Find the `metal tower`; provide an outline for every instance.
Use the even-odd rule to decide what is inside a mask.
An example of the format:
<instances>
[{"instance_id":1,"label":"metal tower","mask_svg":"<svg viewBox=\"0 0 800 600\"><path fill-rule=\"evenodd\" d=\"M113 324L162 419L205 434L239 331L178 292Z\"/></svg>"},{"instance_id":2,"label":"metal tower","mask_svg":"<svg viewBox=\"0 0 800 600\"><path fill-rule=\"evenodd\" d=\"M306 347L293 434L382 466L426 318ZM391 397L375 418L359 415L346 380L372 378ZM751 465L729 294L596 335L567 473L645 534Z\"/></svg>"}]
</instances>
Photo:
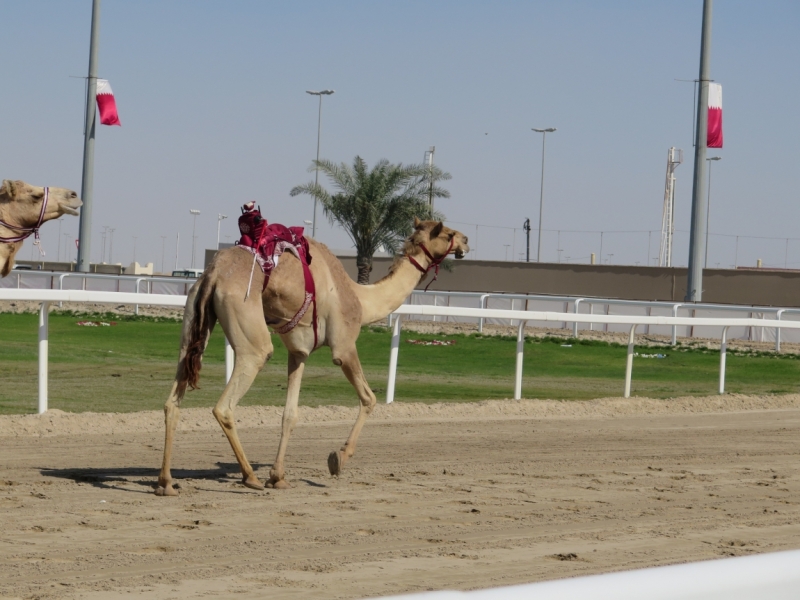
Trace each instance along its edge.
<instances>
[{"instance_id":1,"label":"metal tower","mask_svg":"<svg viewBox=\"0 0 800 600\"><path fill-rule=\"evenodd\" d=\"M668 152L665 192L663 205L661 239L659 257L659 266L672 267L672 255L674 228L674 212L675 178L674 171L683 161L683 152L682 150L671 147Z\"/></svg>"}]
</instances>

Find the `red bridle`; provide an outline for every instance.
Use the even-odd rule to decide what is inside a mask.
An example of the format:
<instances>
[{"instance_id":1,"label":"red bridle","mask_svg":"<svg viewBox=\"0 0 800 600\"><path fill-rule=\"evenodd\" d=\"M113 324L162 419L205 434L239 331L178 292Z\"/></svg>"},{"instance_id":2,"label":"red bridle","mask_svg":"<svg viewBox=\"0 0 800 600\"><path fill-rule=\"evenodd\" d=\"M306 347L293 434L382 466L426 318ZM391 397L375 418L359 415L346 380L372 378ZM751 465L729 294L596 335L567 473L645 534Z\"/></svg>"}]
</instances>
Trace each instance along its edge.
<instances>
[{"instance_id":1,"label":"red bridle","mask_svg":"<svg viewBox=\"0 0 800 600\"><path fill-rule=\"evenodd\" d=\"M44 186L44 194L41 211L36 225L32 227L27 227L12 225L4 221L0 220L0 225L9 229L22 232L21 235L10 237L0 237L0 242L5 243L11 243L20 242L26 239L32 234L35 236L35 244L39 245L39 229L43 222L47 206L49 195L49 188ZM42 250L40 245L40 253L45 254Z\"/></svg>"},{"instance_id":2,"label":"red bridle","mask_svg":"<svg viewBox=\"0 0 800 600\"><path fill-rule=\"evenodd\" d=\"M419 246L431 262L427 268L422 267L412 256L408 255L407 256L412 265L413 265L424 275L428 273L431 269L435 269L435 274L432 280L428 284L425 289L426 292L428 288L438 278L439 268L440 265L450 252L452 250L454 242L454 237L450 239L449 246L445 254L438 258L434 258L432 254L427 249L424 244L420 243Z\"/></svg>"}]
</instances>

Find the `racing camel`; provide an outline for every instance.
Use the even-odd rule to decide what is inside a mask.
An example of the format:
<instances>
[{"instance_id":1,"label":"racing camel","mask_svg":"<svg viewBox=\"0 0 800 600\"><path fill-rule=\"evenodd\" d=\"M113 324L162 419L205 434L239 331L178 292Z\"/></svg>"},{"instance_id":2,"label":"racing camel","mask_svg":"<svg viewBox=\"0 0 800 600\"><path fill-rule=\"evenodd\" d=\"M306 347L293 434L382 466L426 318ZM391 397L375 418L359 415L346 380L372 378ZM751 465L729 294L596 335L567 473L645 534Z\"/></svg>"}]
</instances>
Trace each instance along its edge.
<instances>
[{"instance_id":1,"label":"racing camel","mask_svg":"<svg viewBox=\"0 0 800 600\"><path fill-rule=\"evenodd\" d=\"M82 202L74 191L62 188L53 188L33 186L22 181L3 180L0 190L0 276L5 277L9 274L15 263L15 257L26 238L33 234L38 245L38 228L45 222L59 217L65 214L78 215L77 209L82 206Z\"/></svg>"},{"instance_id":2,"label":"racing camel","mask_svg":"<svg viewBox=\"0 0 800 600\"><path fill-rule=\"evenodd\" d=\"M179 406L188 386L196 388L202 355L217 319L235 352L235 364L232 375L213 411L230 443L241 469L244 486L258 490L265 489L247 459L237 433L233 411L273 352L269 329L284 331L308 299L301 260L286 252L272 272L264 289L264 274L257 268L253 274L253 256L240 248L221 249L189 293L185 309L177 374L164 408L166 430L163 462L155 494L162 496L175 496L170 469L172 447L179 416ZM339 365L360 399L360 410L349 436L340 450L331 452L327 460L331 475L339 475L347 461L354 455L359 434L376 401L361 367L355 343L363 325L384 318L401 304L432 268L436 268L449 253L460 259L469 251L466 236L435 221L420 221L415 218L414 230L385 278L372 285L359 285L348 276L339 260L322 244L312 239L308 240L312 260L309 266L316 288L316 319L309 310L289 332L279 334L289 353L287 397L282 419L282 431L276 459L269 473L268 487L280 489L290 487L285 478L284 460L290 435L298 419L298 402L304 366L308 356L318 347L326 345L331 348L333 364Z\"/></svg>"}]
</instances>

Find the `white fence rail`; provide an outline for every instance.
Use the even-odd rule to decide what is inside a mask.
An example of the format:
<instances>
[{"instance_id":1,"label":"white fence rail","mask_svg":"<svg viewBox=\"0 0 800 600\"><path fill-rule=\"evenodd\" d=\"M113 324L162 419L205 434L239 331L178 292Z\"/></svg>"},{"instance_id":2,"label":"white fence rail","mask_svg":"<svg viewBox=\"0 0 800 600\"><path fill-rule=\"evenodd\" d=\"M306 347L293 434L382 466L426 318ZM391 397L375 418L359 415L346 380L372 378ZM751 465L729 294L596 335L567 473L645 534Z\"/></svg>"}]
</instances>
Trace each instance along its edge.
<instances>
[{"instance_id":1,"label":"white fence rail","mask_svg":"<svg viewBox=\"0 0 800 600\"><path fill-rule=\"evenodd\" d=\"M484 308L502 308L551 311L560 307L564 313L593 313L598 311L607 314L642 314L649 316L662 313L666 316L729 316L743 313L751 317L759 315L780 320L787 318L800 319L800 309L792 308L710 304L693 304L678 302L624 300L586 297L524 294L439 291L427 291L415 290L405 302L411 305L424 305ZM160 276L103 274L91 273L15 270L11 275L0 281L0 288L35 289L72 289L161 294L186 295L196 279ZM800 342L800 332L787 331L785 339L778 327L736 327L728 331L728 339L748 339L752 341L774 341L776 350L780 351L782 342ZM674 346L678 337L713 337L716 333L708 334L706 328L689 326L680 327L675 325L668 327L646 325L643 333L670 335ZM442 317L435 315L427 317L416 315L422 318L453 320L477 320L480 332L486 322L498 323L497 319L479 317L475 319L449 316ZM580 324L563 321L549 325L564 328L572 327L574 338L581 334ZM618 325L602 324L604 331L619 330ZM587 324L587 329L592 330L595 324ZM138 305L133 311L138 315ZM529 323L530 327L541 324Z\"/></svg>"},{"instance_id":2,"label":"white fence rail","mask_svg":"<svg viewBox=\"0 0 800 600\"><path fill-rule=\"evenodd\" d=\"M730 327L774 327L800 330L800 321L780 321L750 318L718 318L612 315L570 314L551 312L449 307L402 305L394 313L386 403L391 403L394 399L402 315L442 316L488 318L517 321L518 325L514 399L521 399L525 333L525 327L528 322L550 323L555 322L594 324L617 324L629 326L629 334L624 392L624 397L630 397L634 348L634 335L637 326L643 325L690 326L694 327L703 326L718 331L721 341L719 384L718 392L724 394L727 345L727 334Z\"/></svg>"},{"instance_id":3,"label":"white fence rail","mask_svg":"<svg viewBox=\"0 0 800 600\"><path fill-rule=\"evenodd\" d=\"M28 289L75 290L113 292L146 293L169 295L186 295L191 286L196 282L196 278L138 275L119 275L94 273L26 270L13 270L9 276L0 280L0 289Z\"/></svg>"},{"instance_id":4,"label":"white fence rail","mask_svg":"<svg viewBox=\"0 0 800 600\"><path fill-rule=\"evenodd\" d=\"M796 600L800 595L800 551L790 551L714 560L559 580L523 585L503 587L467 592L444 591L394 596L383 600L641 600Z\"/></svg>"},{"instance_id":5,"label":"white fence rail","mask_svg":"<svg viewBox=\"0 0 800 600\"><path fill-rule=\"evenodd\" d=\"M750 318L716 318L616 315L599 315L533 311L403 305L394 312L386 402L391 404L395 395L402 315L416 315L467 318L490 318L518 323L514 399L520 399L522 392L525 327L528 322L561 322L591 324L608 324L627 325L629 329L624 395L630 397L634 351L634 334L638 326L705 326L719 332L721 343L719 381L718 393L724 393L727 343L728 330L732 327L770 327L800 330L800 321L780 321ZM46 412L48 404L48 306L54 302L82 302L183 307L187 296L115 292L101 292L78 290L0 289L0 300L41 302L39 317L39 413ZM231 377L234 359L233 352L226 339L226 380Z\"/></svg>"},{"instance_id":6,"label":"white fence rail","mask_svg":"<svg viewBox=\"0 0 800 600\"><path fill-rule=\"evenodd\" d=\"M576 313L593 314L598 311L605 314L620 314L652 316L663 313L663 316L713 316L720 317L743 314L752 317L756 315L770 316L777 320L782 320L787 317L800 319L800 309L790 308L719 304L697 304L677 302L625 300L585 297L498 293L422 291L416 290L409 297L405 304L415 306L434 306L515 309L520 306L524 310L552 311L559 305L564 313ZM764 342L774 341L776 351L780 351L782 341L800 343L800 331L792 333L789 339L782 339L781 329L772 327L738 327L729 332L729 340L733 338ZM647 325L643 333L670 335L673 346L679 337L713 337L717 334L701 327L674 325L670 327ZM475 318L426 316L414 312L414 318L429 318L433 320L477 321L479 333L483 331L484 323L498 323L497 319L482 317ZM579 323L571 323L563 320L558 323L547 323L551 327L567 329L571 326L573 337L579 338L582 330ZM605 331L619 329L605 322L602 326ZM594 330L594 323L584 324L584 330ZM544 324L530 322L530 326L544 326Z\"/></svg>"}]
</instances>

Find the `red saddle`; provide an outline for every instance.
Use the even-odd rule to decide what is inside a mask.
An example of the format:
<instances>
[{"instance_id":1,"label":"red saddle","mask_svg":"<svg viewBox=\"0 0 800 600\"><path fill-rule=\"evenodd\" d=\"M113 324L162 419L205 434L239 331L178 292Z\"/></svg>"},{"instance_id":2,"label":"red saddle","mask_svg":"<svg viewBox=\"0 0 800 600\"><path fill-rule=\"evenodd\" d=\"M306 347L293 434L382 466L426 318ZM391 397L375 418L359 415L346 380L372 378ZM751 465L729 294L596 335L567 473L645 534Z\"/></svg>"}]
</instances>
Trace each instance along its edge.
<instances>
[{"instance_id":1,"label":"red saddle","mask_svg":"<svg viewBox=\"0 0 800 600\"><path fill-rule=\"evenodd\" d=\"M305 299L299 310L289 322L274 330L280 334L287 333L294 329L313 303L314 348L318 342L315 284L309 268L312 259L307 239L303 236L303 227L289 227L279 224L271 224L261 215L260 208L255 208L255 201L244 205L238 221L241 238L236 242L236 246L253 254L265 276L262 290L266 289L272 270L277 266L280 256L287 251L295 255L300 261L303 269L305 288Z\"/></svg>"}]
</instances>

